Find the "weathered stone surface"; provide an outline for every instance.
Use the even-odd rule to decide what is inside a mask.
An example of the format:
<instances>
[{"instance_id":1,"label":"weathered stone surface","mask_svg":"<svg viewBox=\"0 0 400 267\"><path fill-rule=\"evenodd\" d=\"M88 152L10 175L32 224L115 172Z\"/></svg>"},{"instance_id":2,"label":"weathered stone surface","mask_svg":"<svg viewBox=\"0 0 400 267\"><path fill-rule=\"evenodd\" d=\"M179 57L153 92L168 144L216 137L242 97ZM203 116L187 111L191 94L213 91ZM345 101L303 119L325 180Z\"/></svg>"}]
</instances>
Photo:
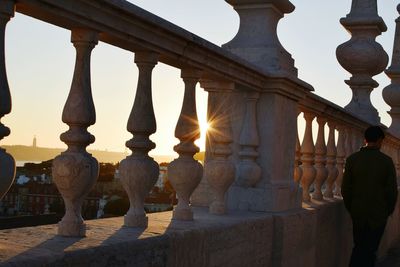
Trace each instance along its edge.
<instances>
[{"instance_id":1,"label":"weathered stone surface","mask_svg":"<svg viewBox=\"0 0 400 267\"><path fill-rule=\"evenodd\" d=\"M91 90L90 67L92 50L98 42L98 33L87 29L77 28L72 30L71 35L71 40L76 50L76 57L74 73L70 91L62 113L62 120L69 126L68 130L60 135L60 140L67 144L68 148L54 159L52 167L52 174L53 180L64 200L65 206L65 214L59 225L58 234L65 236L85 236L85 226L81 213L82 203L96 182L99 172L99 166L97 160L86 151L86 147L95 141L95 137L88 132L87 128L95 123L96 119L96 115Z\"/></svg>"},{"instance_id":2,"label":"weathered stone surface","mask_svg":"<svg viewBox=\"0 0 400 267\"><path fill-rule=\"evenodd\" d=\"M241 267L246 266L259 267L315 267L319 266L330 267L347 267L352 245L351 222L342 201L338 198L328 201L312 201L299 210L278 213L250 212L231 212L224 216L210 215L206 208L193 208L195 221L182 221L172 220L172 212L168 212L149 214L149 228L134 228L122 226L123 217L94 220L87 221L87 238L56 236L57 226L52 225L5 230L0 230L0 266L27 266L31 267L42 266L131 266L204 267L208 266L223 267ZM380 257L384 256L388 249L394 245L400 230L400 210L397 206L395 213L389 222L379 252Z\"/></svg>"},{"instance_id":3,"label":"weathered stone surface","mask_svg":"<svg viewBox=\"0 0 400 267\"><path fill-rule=\"evenodd\" d=\"M261 168L262 172L260 181L253 187L246 188L238 185L237 183L232 185L228 192L228 201L229 209L235 209L257 211L267 211L276 212L300 208L300 203L296 200L298 192L297 188L293 180L295 148L296 144L297 104L294 100L278 94L264 92L261 94L257 104L257 122L260 139L258 150L259 155L256 161ZM238 93L232 95L234 109L232 115L233 136L234 140L232 148L234 152L232 158L238 164L239 159L237 156L240 152L239 142L243 117L239 115L241 111L243 115L246 107L242 96ZM293 155L292 159L286 155Z\"/></svg>"},{"instance_id":4,"label":"weathered stone surface","mask_svg":"<svg viewBox=\"0 0 400 267\"><path fill-rule=\"evenodd\" d=\"M348 111L359 116L373 124L380 124L380 119L379 114L372 104L370 99L370 95L373 89L378 87L378 83L371 78L380 73L385 69L388 62L388 56L381 45L375 41L376 37L388 29L387 28L382 18L378 15L377 0L353 0L350 13L345 17L340 20L340 22L352 36L350 40L338 46L336 52L337 58L342 67L352 74L351 78L345 81L349 86L353 92L353 96L350 102L345 108Z\"/></svg>"},{"instance_id":5,"label":"weathered stone surface","mask_svg":"<svg viewBox=\"0 0 400 267\"><path fill-rule=\"evenodd\" d=\"M240 26L237 35L230 41L223 45L224 48L254 64L264 70L275 75L289 76L293 76L297 77L297 70L294 66L294 61L291 56L284 48L280 42L276 31L279 20L283 17L285 13L290 13L295 9L289 0L250 0L227 0L227 2L233 6L240 16Z\"/></svg>"},{"instance_id":6,"label":"weathered stone surface","mask_svg":"<svg viewBox=\"0 0 400 267\"><path fill-rule=\"evenodd\" d=\"M181 71L181 76L185 84L185 90L181 113L179 117L175 131L175 135L180 141L179 145L174 146L174 149L180 156L168 165L169 180L177 193L178 199L178 204L175 208L173 214L173 219L184 220L193 220L193 213L190 207L190 197L193 192L200 182L203 174L203 166L197 161L193 157L195 153L199 152L199 148L194 143L200 136L200 130L197 115L195 93L196 85L201 75L201 72L195 69L186 69Z\"/></svg>"},{"instance_id":7,"label":"weathered stone surface","mask_svg":"<svg viewBox=\"0 0 400 267\"><path fill-rule=\"evenodd\" d=\"M207 210L196 208L194 222L171 221L172 213L168 212L153 214L149 214L149 227L145 229L123 227L123 217L96 220L88 221L87 238L68 238L55 235L57 230L55 225L32 227L0 231L0 254L1 266L134 266L238 266L267 266L271 258L273 221L271 216L263 213L235 213L222 217L208 214Z\"/></svg>"},{"instance_id":8,"label":"weathered stone surface","mask_svg":"<svg viewBox=\"0 0 400 267\"><path fill-rule=\"evenodd\" d=\"M139 72L137 87L134 103L127 124L127 130L134 136L126 142L126 146L132 151L132 154L121 161L119 169L120 171L120 180L129 197L130 207L124 219L124 225L134 227L147 227L148 221L144 209L144 202L145 198L158 179L159 171L159 167L152 157L148 157L148 152L157 146L149 139L150 135L156 132L156 121L153 107L152 94L152 70L157 63L159 54L147 51L142 51L135 54L135 59Z\"/></svg>"}]
</instances>

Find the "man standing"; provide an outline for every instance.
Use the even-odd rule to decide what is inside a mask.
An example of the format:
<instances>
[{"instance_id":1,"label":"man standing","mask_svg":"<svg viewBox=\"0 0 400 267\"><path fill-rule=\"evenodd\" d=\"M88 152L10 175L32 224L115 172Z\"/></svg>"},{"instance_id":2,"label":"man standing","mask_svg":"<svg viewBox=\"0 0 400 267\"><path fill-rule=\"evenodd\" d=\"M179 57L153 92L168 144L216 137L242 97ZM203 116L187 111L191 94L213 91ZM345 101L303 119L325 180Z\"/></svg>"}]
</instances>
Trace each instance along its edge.
<instances>
[{"instance_id":1,"label":"man standing","mask_svg":"<svg viewBox=\"0 0 400 267\"><path fill-rule=\"evenodd\" d=\"M353 224L353 238L354 244L349 267L373 267L375 263L377 250L386 225L388 216L392 214L394 210L397 198L397 192L396 171L392 160L389 156L379 151L385 136L383 130L378 126L372 126L367 129L364 134L366 145L357 152L349 156L346 160L345 169L342 186L342 194L345 206L351 216Z\"/></svg>"}]
</instances>

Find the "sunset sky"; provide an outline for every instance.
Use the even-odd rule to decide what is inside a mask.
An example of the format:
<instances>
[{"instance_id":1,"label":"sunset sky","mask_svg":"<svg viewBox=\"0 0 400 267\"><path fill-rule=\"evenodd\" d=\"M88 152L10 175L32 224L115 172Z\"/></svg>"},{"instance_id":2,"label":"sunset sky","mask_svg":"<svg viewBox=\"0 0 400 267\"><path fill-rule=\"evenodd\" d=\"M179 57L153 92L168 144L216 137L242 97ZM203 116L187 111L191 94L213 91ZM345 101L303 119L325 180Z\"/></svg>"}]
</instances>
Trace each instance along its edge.
<instances>
[{"instance_id":1,"label":"sunset sky","mask_svg":"<svg viewBox=\"0 0 400 267\"><path fill-rule=\"evenodd\" d=\"M70 41L70 32L17 13L8 25L6 35L6 63L14 110L1 121L11 129L11 135L2 140L2 144L15 144L32 145L33 135L37 136L39 147L66 147L59 139L59 135L69 127L61 122L61 113L69 91L74 67L75 51ZM335 52L337 46L351 37L340 24L339 19L349 13L351 1L292 0L297 9L281 20L278 29L278 34L283 45L291 54L299 71L299 77L313 85L317 94L341 106L345 105L350 101L351 91L343 81L349 78L349 73L342 69L336 59ZM133 53L100 42L92 53L92 88L97 117L97 123L88 129L96 138L96 142L88 148L95 149L107 149L111 151L124 151L126 141L132 137L126 130L127 119L133 104L137 80L137 70L133 60ZM233 38L238 29L239 23L238 15L229 4L222 0L131 0L131 2L157 15L218 45L224 44ZM174 130L180 112L183 95L183 83L180 78L180 70L159 63L155 68L153 74L153 98L157 124L157 133L150 137L158 146L150 153L161 155L172 154L174 145L179 142L174 137ZM396 9L396 1L378 0L379 12L388 26L388 31L377 38L391 58L395 25L394 21L398 16ZM390 82L385 73L375 77L381 86L372 92L372 102L379 111L383 124L390 125L390 116L386 113L389 109L382 99L382 89ZM197 95L197 105L200 124L205 125L207 94L198 86Z\"/></svg>"}]
</instances>

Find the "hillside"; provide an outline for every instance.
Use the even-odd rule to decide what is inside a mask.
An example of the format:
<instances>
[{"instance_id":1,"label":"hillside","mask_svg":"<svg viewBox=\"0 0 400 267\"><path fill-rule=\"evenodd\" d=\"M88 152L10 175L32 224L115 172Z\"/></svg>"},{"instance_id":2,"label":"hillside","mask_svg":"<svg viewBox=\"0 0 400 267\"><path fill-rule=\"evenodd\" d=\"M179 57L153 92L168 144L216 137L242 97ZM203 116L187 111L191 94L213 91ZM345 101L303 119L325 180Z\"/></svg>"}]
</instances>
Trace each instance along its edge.
<instances>
[{"instance_id":1,"label":"hillside","mask_svg":"<svg viewBox=\"0 0 400 267\"><path fill-rule=\"evenodd\" d=\"M58 155L66 149L59 148L52 148L38 147L18 145L13 145L11 146L7 145L1 146L9 153L13 156L16 161L28 161L39 162L48 160L52 159ZM100 162L108 162L115 163L120 161L125 158L127 154L120 152L116 152L96 150L87 150ZM174 156L168 156L158 155L152 157L158 162L168 162L172 160Z\"/></svg>"}]
</instances>

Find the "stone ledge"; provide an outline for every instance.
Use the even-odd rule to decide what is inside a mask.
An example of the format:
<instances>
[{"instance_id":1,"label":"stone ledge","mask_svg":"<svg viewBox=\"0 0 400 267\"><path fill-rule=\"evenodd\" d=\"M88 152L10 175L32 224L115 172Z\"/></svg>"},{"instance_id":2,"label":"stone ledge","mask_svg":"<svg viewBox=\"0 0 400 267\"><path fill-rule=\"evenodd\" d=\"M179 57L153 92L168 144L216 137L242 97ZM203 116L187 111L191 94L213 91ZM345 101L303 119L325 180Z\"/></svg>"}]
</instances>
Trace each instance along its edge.
<instances>
[{"instance_id":1,"label":"stone ledge","mask_svg":"<svg viewBox=\"0 0 400 267\"><path fill-rule=\"evenodd\" d=\"M232 266L250 261L249 257L260 263L267 263L270 256L273 224L272 216L262 213L232 213L227 216L210 215L205 208L195 208L195 221L189 222L171 221L172 213L168 212L149 214L149 227L145 229L123 227L123 217L112 218L87 221L88 229L86 238L71 238L56 236L56 225L51 225L5 230L0 231L0 266L165 266L226 266L235 261ZM268 253L262 253L259 248L266 249Z\"/></svg>"},{"instance_id":2,"label":"stone ledge","mask_svg":"<svg viewBox=\"0 0 400 267\"><path fill-rule=\"evenodd\" d=\"M340 199L316 202L304 204L302 209L280 213L248 212L233 212L224 216L211 215L206 208L194 208L194 222L171 221L172 212L168 212L149 214L149 227L145 229L123 227L123 217L87 221L88 229L86 238L71 238L56 236L57 229L56 225L51 225L4 230L0 230L0 266L27 266L31 267L42 266L100 266L181 267L241 267L245 266L260 267L270 266L277 267L341 267L347 266L351 250L351 221ZM380 255L384 255L393 245L400 235L400 210L398 206L394 214L390 219L381 246Z\"/></svg>"}]
</instances>

